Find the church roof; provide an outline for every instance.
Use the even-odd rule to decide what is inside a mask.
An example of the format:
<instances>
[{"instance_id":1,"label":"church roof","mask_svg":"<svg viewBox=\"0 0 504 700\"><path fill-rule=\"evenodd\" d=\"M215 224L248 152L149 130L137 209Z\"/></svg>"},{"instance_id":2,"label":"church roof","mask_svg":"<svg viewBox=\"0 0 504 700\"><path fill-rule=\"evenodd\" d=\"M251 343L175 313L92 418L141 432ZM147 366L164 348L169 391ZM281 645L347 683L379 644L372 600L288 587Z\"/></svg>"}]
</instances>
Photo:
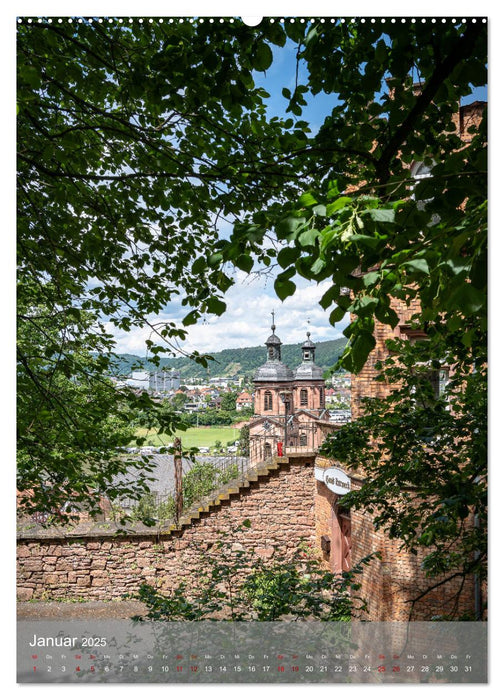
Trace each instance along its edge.
<instances>
[{"instance_id":1,"label":"church roof","mask_svg":"<svg viewBox=\"0 0 504 700\"><path fill-rule=\"evenodd\" d=\"M273 332L268 338L265 343L267 346L270 345L282 345L282 343L276 334ZM273 331L275 327L276 326L272 326Z\"/></svg>"},{"instance_id":2,"label":"church roof","mask_svg":"<svg viewBox=\"0 0 504 700\"><path fill-rule=\"evenodd\" d=\"M295 371L294 379L305 380L318 380L323 379L323 370L312 362L303 362Z\"/></svg>"},{"instance_id":3,"label":"church roof","mask_svg":"<svg viewBox=\"0 0 504 700\"><path fill-rule=\"evenodd\" d=\"M272 360L267 362L256 370L253 381L255 382L260 381L268 381L272 382L281 381L292 381L294 377L294 373L289 367L279 360Z\"/></svg>"},{"instance_id":4,"label":"church roof","mask_svg":"<svg viewBox=\"0 0 504 700\"><path fill-rule=\"evenodd\" d=\"M283 382L292 381L294 377L293 371L281 361L281 352L280 347L282 344L275 332L276 327L274 323L274 312L273 315L273 322L271 327L272 333L266 341L267 351L267 362L261 366L256 370L253 381L256 382Z\"/></svg>"}]
</instances>

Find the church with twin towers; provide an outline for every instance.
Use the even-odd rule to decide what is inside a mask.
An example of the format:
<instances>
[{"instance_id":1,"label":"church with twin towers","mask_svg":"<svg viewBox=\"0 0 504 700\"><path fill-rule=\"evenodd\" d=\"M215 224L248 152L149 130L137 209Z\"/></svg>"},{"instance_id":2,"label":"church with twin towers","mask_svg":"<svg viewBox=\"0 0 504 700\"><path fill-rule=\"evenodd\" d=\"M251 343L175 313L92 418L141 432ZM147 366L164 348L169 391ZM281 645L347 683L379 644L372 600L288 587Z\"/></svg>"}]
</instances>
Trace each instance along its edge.
<instances>
[{"instance_id":1,"label":"church with twin towers","mask_svg":"<svg viewBox=\"0 0 504 700\"><path fill-rule=\"evenodd\" d=\"M329 429L336 427L329 421L329 413L325 406L325 383L322 370L315 362L316 346L307 331L306 339L300 348L300 363L294 370L282 362L281 347L282 343L276 332L274 313L272 313L271 333L265 342L266 348L266 362L258 368L253 378L254 388L254 415L250 422L250 457L251 465L267 462L275 457L298 453L316 453Z\"/></svg>"}]
</instances>

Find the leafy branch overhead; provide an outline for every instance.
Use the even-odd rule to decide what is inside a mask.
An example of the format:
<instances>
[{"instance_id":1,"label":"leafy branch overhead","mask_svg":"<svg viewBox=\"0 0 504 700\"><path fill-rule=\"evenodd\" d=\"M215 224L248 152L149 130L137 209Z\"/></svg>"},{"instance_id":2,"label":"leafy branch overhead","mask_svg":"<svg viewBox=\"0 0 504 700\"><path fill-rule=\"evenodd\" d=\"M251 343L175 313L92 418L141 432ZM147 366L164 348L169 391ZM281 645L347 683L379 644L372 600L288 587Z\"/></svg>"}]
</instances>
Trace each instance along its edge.
<instances>
[{"instance_id":1,"label":"leafy branch overhead","mask_svg":"<svg viewBox=\"0 0 504 700\"><path fill-rule=\"evenodd\" d=\"M282 301L296 292L298 276L326 284L320 303L334 325L352 315L344 332L349 342L340 363L353 372L359 371L375 350L374 330L381 324L395 328L399 322L394 299L419 308L414 322L425 334L434 361L448 356L459 386L486 362L486 119L459 134L459 101L486 84L486 25L482 23L271 22L267 19L255 28L227 22L78 23L21 22L18 26L18 369L19 489L29 510L62 514L67 504L78 500L93 510L100 495L115 497L136 491L116 450L131 440L131 422L138 410L157 410L148 397L116 391L107 378L112 372L115 333L148 328L147 356L157 364L162 353L178 354L190 327L206 314L223 315L236 268L248 274L265 267L275 275L275 291ZM306 117L306 106L323 94L332 100L316 129ZM272 96L258 83L263 73L271 77L281 63L285 84ZM180 304L187 310L181 324L158 320L162 313ZM270 96L283 100L285 116L269 116ZM163 414L166 429L176 430L180 417ZM148 491L149 470L145 463L140 492ZM412 165L422 165L429 177L413 177ZM209 358L194 352L190 356L204 367ZM483 400L484 380L477 384L477 396ZM371 508L376 494L363 490Z\"/></svg>"},{"instance_id":2,"label":"leafy branch overhead","mask_svg":"<svg viewBox=\"0 0 504 700\"><path fill-rule=\"evenodd\" d=\"M330 313L331 323L340 322L349 310L357 315L344 334L351 340L341 364L358 373L374 346L373 331L376 320L394 327L399 320L390 306L390 298L422 301L423 315L419 321L429 321L442 312L451 316L451 325L478 323L484 310L486 289L486 122L471 126L462 137L457 133L460 99L471 94L474 87L486 85L486 40L484 24L434 27L412 22L404 26L315 25L309 29L299 57L307 63L309 91L335 94L335 106L307 147L300 144L294 153L302 154L305 168L300 171L303 194L250 215L247 225L236 225L230 242L220 241L226 259L233 260L236 250L247 251L268 263L272 252L260 250L261 232L273 229L282 247L276 259L281 268L274 288L282 300L296 292L295 274L318 282L330 280L333 284L320 301ZM413 164L424 164L431 177L419 180L411 176ZM466 347L471 345L471 330L465 336ZM287 111L295 112L290 102Z\"/></svg>"}]
</instances>

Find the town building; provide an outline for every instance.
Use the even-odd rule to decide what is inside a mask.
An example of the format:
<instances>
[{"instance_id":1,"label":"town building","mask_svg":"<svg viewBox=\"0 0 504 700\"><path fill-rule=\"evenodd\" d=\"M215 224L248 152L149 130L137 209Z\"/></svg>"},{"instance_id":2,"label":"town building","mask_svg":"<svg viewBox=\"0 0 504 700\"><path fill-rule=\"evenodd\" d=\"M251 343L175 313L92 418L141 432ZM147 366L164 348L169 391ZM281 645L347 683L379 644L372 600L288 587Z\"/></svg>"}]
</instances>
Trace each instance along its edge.
<instances>
[{"instance_id":1,"label":"town building","mask_svg":"<svg viewBox=\"0 0 504 700\"><path fill-rule=\"evenodd\" d=\"M236 410L239 411L244 410L242 409L252 408L253 404L253 397L248 391L243 391L237 396L236 403Z\"/></svg>"},{"instance_id":2,"label":"town building","mask_svg":"<svg viewBox=\"0 0 504 700\"><path fill-rule=\"evenodd\" d=\"M146 371L133 371L130 377L127 378L124 383L128 386L138 390L147 391L149 388L149 373Z\"/></svg>"},{"instance_id":3,"label":"town building","mask_svg":"<svg viewBox=\"0 0 504 700\"><path fill-rule=\"evenodd\" d=\"M294 371L282 362L281 355L282 342L275 332L276 328L273 316L272 333L265 342L267 360L254 374L254 415L250 422L250 458L252 466L261 462L266 462L275 456L298 452L310 452L315 453L322 442L329 426L334 429L334 425L330 423L330 416L325 404L325 383L322 369L315 364L315 354L316 346L311 339L308 331L306 340L301 347L301 363Z\"/></svg>"},{"instance_id":4,"label":"town building","mask_svg":"<svg viewBox=\"0 0 504 700\"><path fill-rule=\"evenodd\" d=\"M162 369L157 369L149 374L149 391L154 394L165 395L172 391L175 391L179 389L181 385L181 373L173 369L164 368Z\"/></svg>"}]
</instances>

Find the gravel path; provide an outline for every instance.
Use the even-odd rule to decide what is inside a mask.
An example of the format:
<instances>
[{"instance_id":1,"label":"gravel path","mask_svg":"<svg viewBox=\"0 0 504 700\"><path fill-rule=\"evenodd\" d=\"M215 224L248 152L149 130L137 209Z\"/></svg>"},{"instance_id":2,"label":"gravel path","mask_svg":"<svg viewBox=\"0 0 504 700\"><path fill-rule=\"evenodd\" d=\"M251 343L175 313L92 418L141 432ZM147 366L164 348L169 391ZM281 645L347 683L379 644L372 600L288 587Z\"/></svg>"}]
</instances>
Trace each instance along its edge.
<instances>
[{"instance_id":1,"label":"gravel path","mask_svg":"<svg viewBox=\"0 0 504 700\"><path fill-rule=\"evenodd\" d=\"M17 620L48 620L52 619L71 620L116 619L127 619L137 615L144 615L147 610L144 604L137 601L93 601L77 603L50 601L46 602L23 602L17 604Z\"/></svg>"}]
</instances>

